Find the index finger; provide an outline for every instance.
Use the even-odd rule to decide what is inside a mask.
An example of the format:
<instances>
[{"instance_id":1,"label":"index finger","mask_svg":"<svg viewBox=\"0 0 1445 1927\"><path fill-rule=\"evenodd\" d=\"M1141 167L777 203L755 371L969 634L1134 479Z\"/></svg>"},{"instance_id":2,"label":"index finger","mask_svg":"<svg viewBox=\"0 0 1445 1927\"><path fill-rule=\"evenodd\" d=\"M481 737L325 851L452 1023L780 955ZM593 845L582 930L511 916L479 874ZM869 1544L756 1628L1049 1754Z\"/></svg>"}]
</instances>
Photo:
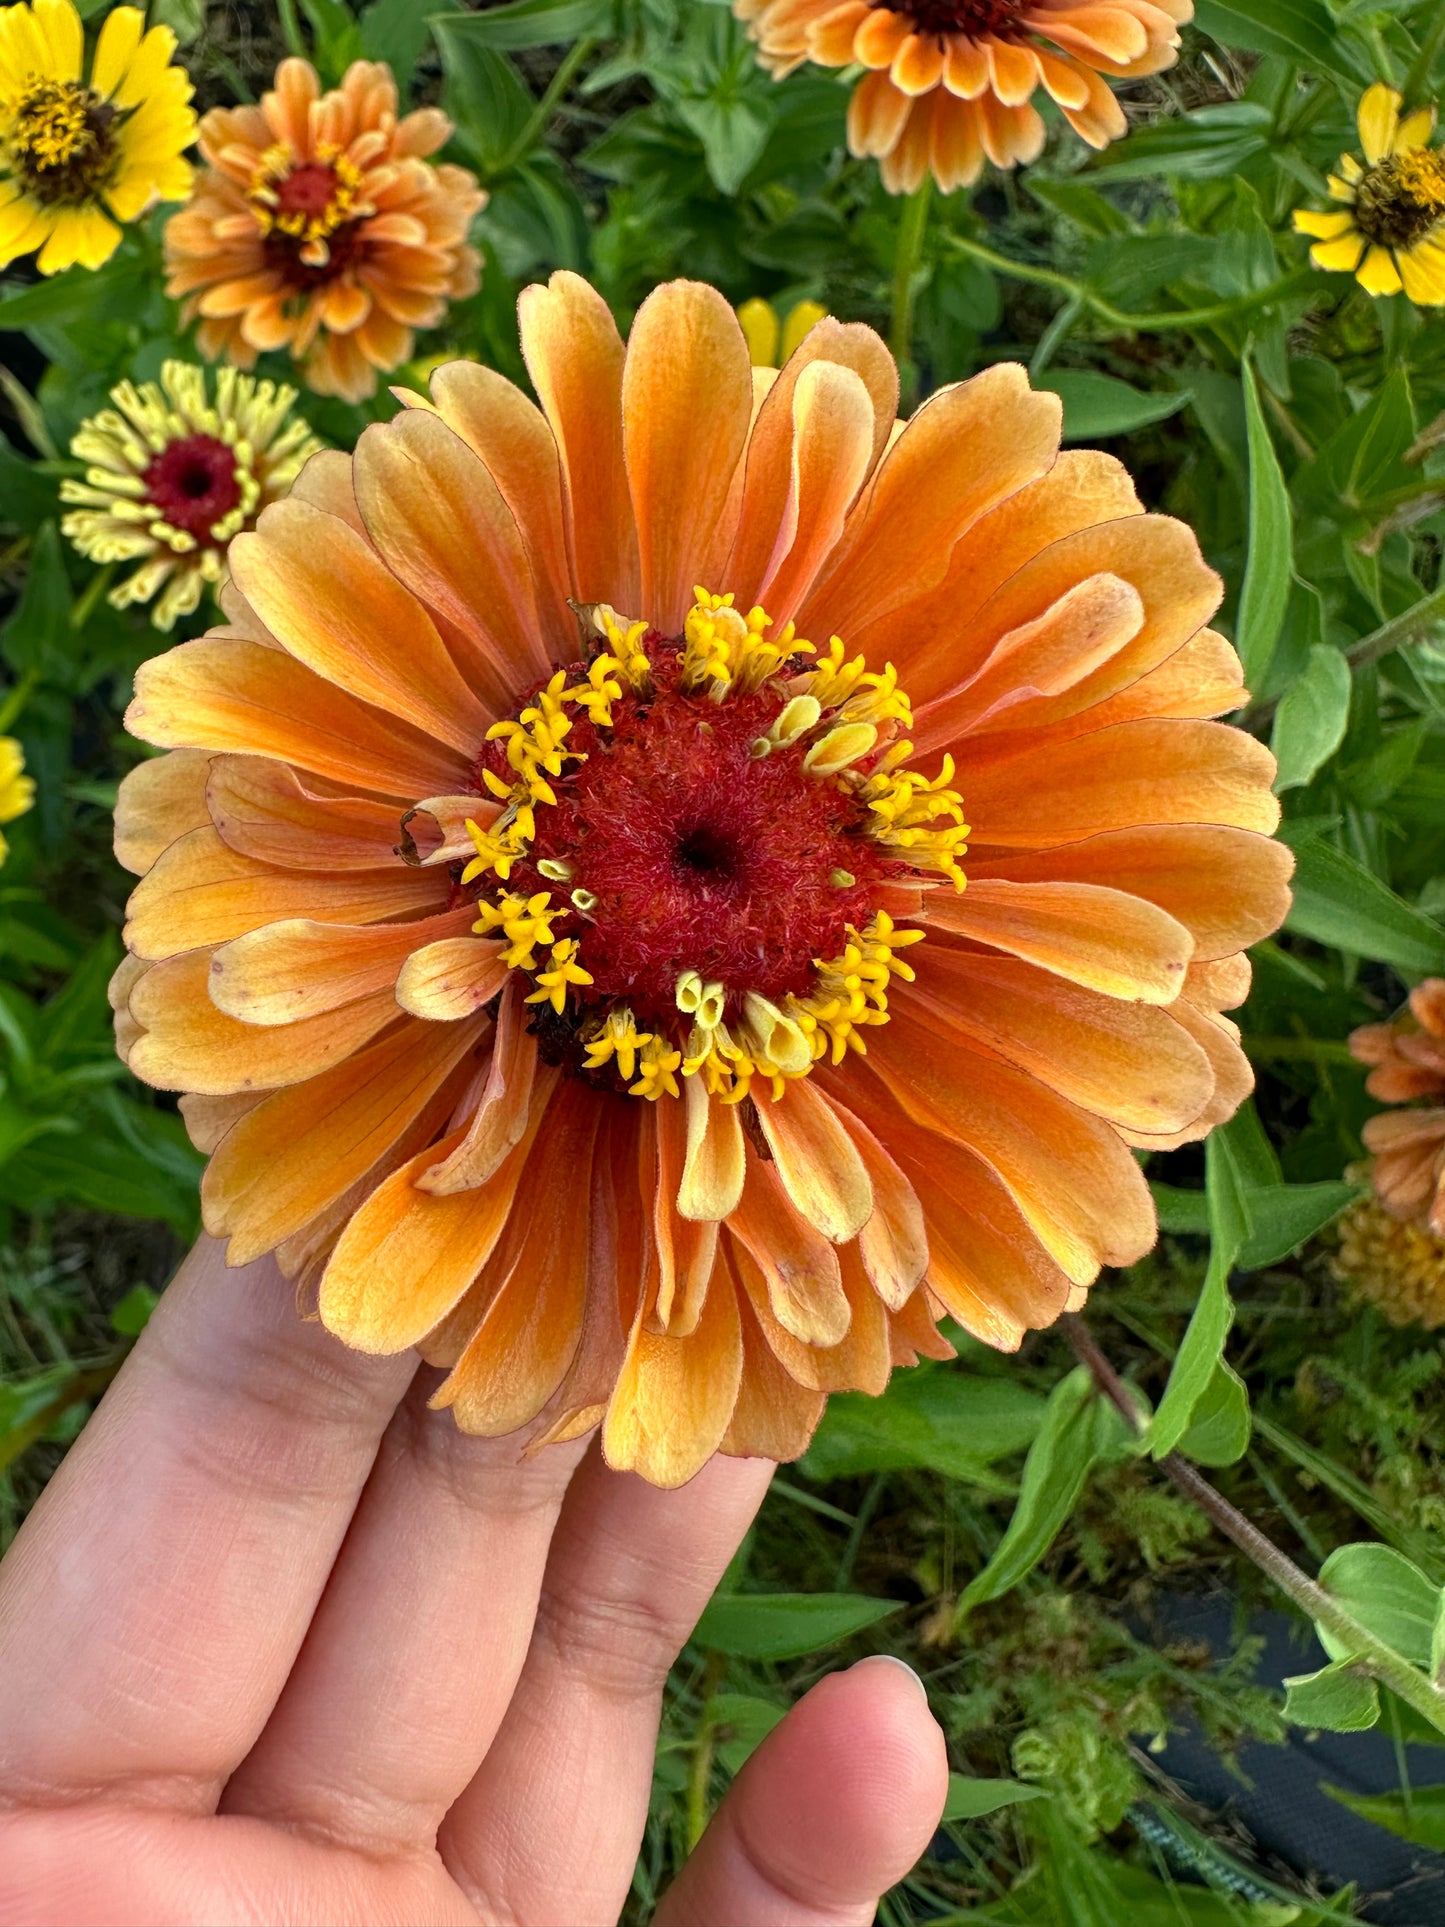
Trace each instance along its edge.
<instances>
[{"instance_id":1,"label":"index finger","mask_svg":"<svg viewBox=\"0 0 1445 1927\"><path fill-rule=\"evenodd\" d=\"M204 1238L190 1254L94 1417L58 1471L0 1569L0 1643L17 1661L0 1669L0 1792L21 1799L52 1798L124 1784L130 1793L205 1811L259 1734L293 1663L392 1412L416 1365L413 1357L377 1359L349 1352L319 1327L298 1321L292 1291L271 1259L228 1271L219 1246Z\"/></svg>"}]
</instances>

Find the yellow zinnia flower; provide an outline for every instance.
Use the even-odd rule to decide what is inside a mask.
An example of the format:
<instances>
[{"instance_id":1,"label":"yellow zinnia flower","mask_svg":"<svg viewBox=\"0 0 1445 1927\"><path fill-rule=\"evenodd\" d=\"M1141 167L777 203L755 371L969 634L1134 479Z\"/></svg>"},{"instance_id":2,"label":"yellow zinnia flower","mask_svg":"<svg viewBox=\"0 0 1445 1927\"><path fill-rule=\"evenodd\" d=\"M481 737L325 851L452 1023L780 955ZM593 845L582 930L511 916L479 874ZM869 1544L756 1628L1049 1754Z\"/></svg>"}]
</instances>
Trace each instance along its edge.
<instances>
[{"instance_id":1,"label":"yellow zinnia flower","mask_svg":"<svg viewBox=\"0 0 1445 1927\"><path fill-rule=\"evenodd\" d=\"M34 798L34 782L24 771L23 753L19 742L9 737L0 737L0 824L12 821L31 809ZM4 835L0 832L0 865L5 861L9 847Z\"/></svg>"},{"instance_id":2,"label":"yellow zinnia flower","mask_svg":"<svg viewBox=\"0 0 1445 1927\"><path fill-rule=\"evenodd\" d=\"M209 400L205 373L198 367L174 359L163 364L159 384L123 382L111 392L114 406L85 421L70 444L72 453L87 463L85 479L62 481L61 500L78 505L62 522L62 530L81 553L98 562L138 561L140 566L109 592L114 607L146 602L161 591L152 614L153 626L164 631L198 606L205 586L222 580L229 541L270 503L284 496L319 444L303 419L287 420L297 391L224 368L217 378L215 403Z\"/></svg>"},{"instance_id":3,"label":"yellow zinnia flower","mask_svg":"<svg viewBox=\"0 0 1445 1927\"><path fill-rule=\"evenodd\" d=\"M1347 205L1348 211L1295 210L1294 229L1317 238L1309 256L1319 268L1351 273L1372 297L1403 292L1421 306L1445 304L1445 150L1427 146L1437 117L1433 105L1401 116L1402 95L1383 83L1376 83L1363 94L1357 116L1364 163L1351 154L1341 156L1339 174L1328 177L1331 198Z\"/></svg>"},{"instance_id":4,"label":"yellow zinnia flower","mask_svg":"<svg viewBox=\"0 0 1445 1927\"><path fill-rule=\"evenodd\" d=\"M120 240L119 222L135 221L155 200L183 200L191 193L192 169L181 156L196 134L190 80L182 69L169 65L177 41L169 28L157 26L144 33L144 15L133 7L118 7L106 17L94 54L89 83L82 79L84 52L82 22L71 0L37 0L0 9L0 267L38 248L40 272L50 275L78 263L94 270L108 260Z\"/></svg>"}]
</instances>

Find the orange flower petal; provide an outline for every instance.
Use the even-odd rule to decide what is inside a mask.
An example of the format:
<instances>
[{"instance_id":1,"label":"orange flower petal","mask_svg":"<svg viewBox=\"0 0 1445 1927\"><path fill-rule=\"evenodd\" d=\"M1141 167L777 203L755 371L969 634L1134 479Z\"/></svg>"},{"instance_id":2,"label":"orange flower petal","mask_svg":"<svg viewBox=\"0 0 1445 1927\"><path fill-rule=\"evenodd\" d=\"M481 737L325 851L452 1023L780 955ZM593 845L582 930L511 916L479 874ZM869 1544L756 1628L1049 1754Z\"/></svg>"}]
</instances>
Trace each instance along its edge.
<instances>
[{"instance_id":1,"label":"orange flower petal","mask_svg":"<svg viewBox=\"0 0 1445 1927\"><path fill-rule=\"evenodd\" d=\"M518 697L546 680L554 668L540 633L527 552L515 519L485 465L437 415L417 409L365 430L356 446L355 479L359 507L383 560L412 593L444 617L466 646L461 661L471 683L482 692L491 719L511 711Z\"/></svg>"},{"instance_id":2,"label":"orange flower petal","mask_svg":"<svg viewBox=\"0 0 1445 1927\"><path fill-rule=\"evenodd\" d=\"M360 798L321 795L308 790L291 767L256 756L206 756L209 773L205 793L210 822L233 851L271 865L307 872L372 871L391 866L401 834L399 806Z\"/></svg>"},{"instance_id":3,"label":"orange flower petal","mask_svg":"<svg viewBox=\"0 0 1445 1927\"><path fill-rule=\"evenodd\" d=\"M528 1176L529 1195L540 1204L514 1214L502 1246L492 1260L500 1280L476 1332L431 1404L451 1408L461 1430L490 1438L505 1435L534 1419L560 1384L579 1342L588 1279L593 1156L601 1109L585 1087L564 1083L548 1114L545 1134L533 1148Z\"/></svg>"},{"instance_id":4,"label":"orange flower petal","mask_svg":"<svg viewBox=\"0 0 1445 1927\"><path fill-rule=\"evenodd\" d=\"M136 675L135 698L126 713L126 728L143 740L163 747L199 747L274 758L353 787L407 797L461 789L471 777L471 764L405 724L342 692L283 652L256 644L203 638L179 646L143 664Z\"/></svg>"},{"instance_id":5,"label":"orange flower petal","mask_svg":"<svg viewBox=\"0 0 1445 1927\"><path fill-rule=\"evenodd\" d=\"M367 1196L341 1233L320 1284L319 1311L324 1326L357 1350L383 1354L399 1352L420 1341L457 1303L495 1248L509 1220L541 1115L537 1112L526 1135L483 1185L443 1198L419 1187L418 1181L457 1148L462 1132L453 1132L410 1160Z\"/></svg>"},{"instance_id":6,"label":"orange flower petal","mask_svg":"<svg viewBox=\"0 0 1445 1927\"><path fill-rule=\"evenodd\" d=\"M524 987L515 976L504 989L496 1018L496 1033L485 1083L477 1099L469 1128L452 1153L421 1179L422 1188L442 1196L464 1191L484 1183L521 1138L530 1111L554 1086L558 1073L551 1066L539 1070L536 1040L527 1028L531 1013L523 1001Z\"/></svg>"},{"instance_id":7,"label":"orange flower petal","mask_svg":"<svg viewBox=\"0 0 1445 1927\"><path fill-rule=\"evenodd\" d=\"M780 1463L797 1459L807 1449L825 1406L825 1395L800 1386L790 1377L769 1346L744 1291L730 1280L729 1289L734 1295L740 1318L743 1358L736 1405L717 1450L728 1456L768 1458Z\"/></svg>"},{"instance_id":8,"label":"orange flower petal","mask_svg":"<svg viewBox=\"0 0 1445 1927\"><path fill-rule=\"evenodd\" d=\"M571 588L566 548L561 479L556 443L543 415L514 385L492 369L461 361L444 364L431 375L430 388L436 411L486 465L514 517L531 560L539 619L556 661L568 659L561 651L575 649L576 623L567 601Z\"/></svg>"},{"instance_id":9,"label":"orange flower petal","mask_svg":"<svg viewBox=\"0 0 1445 1927\"><path fill-rule=\"evenodd\" d=\"M1012 954L1072 982L1111 997L1165 1005L1178 996L1195 944L1188 927L1154 903L1104 884L1055 880L1034 882L972 877L962 896L937 892L927 905L929 924Z\"/></svg>"},{"instance_id":10,"label":"orange flower petal","mask_svg":"<svg viewBox=\"0 0 1445 1927\"><path fill-rule=\"evenodd\" d=\"M732 309L716 290L702 283L674 282L655 290L642 304L629 335L622 385L623 433L626 464L639 545L642 614L666 634L677 634L694 599L693 584L713 581L733 543L725 516L733 475L744 450L751 417L752 377L747 345Z\"/></svg>"},{"instance_id":11,"label":"orange flower petal","mask_svg":"<svg viewBox=\"0 0 1445 1927\"><path fill-rule=\"evenodd\" d=\"M367 1173L423 1107L481 1035L480 1022L441 1029L403 1021L393 1034L325 1073L271 1095L231 1129L213 1156L201 1184L205 1224L214 1237L229 1236L228 1264L247 1264L296 1232Z\"/></svg>"},{"instance_id":12,"label":"orange flower petal","mask_svg":"<svg viewBox=\"0 0 1445 1927\"><path fill-rule=\"evenodd\" d=\"M652 1203L652 1237L645 1256L646 1278L644 1289L652 1306L650 1328L680 1337L695 1330L716 1258L718 1236L717 1221L685 1218L676 1211L675 1200L681 1187L687 1152L688 1128L683 1105L672 1099L651 1107L650 1127L645 1123L639 1137L641 1191Z\"/></svg>"},{"instance_id":13,"label":"orange flower petal","mask_svg":"<svg viewBox=\"0 0 1445 1927\"><path fill-rule=\"evenodd\" d=\"M1212 1076L1207 1058L1166 1011L1152 1005L1124 1002L1077 986L1021 960L936 948L920 960L918 985L901 988L893 1002L942 1040L967 1039L1040 1079L1071 1102L1127 1130L1160 1135L1183 1129L1201 1113L1212 1091Z\"/></svg>"},{"instance_id":14,"label":"orange flower petal","mask_svg":"<svg viewBox=\"0 0 1445 1927\"><path fill-rule=\"evenodd\" d=\"M866 1167L844 1126L813 1078L790 1082L781 1100L759 1102L756 1115L773 1155L777 1174L793 1204L823 1235L837 1244L855 1238L873 1212L873 1194Z\"/></svg>"},{"instance_id":15,"label":"orange flower petal","mask_svg":"<svg viewBox=\"0 0 1445 1927\"><path fill-rule=\"evenodd\" d=\"M1279 806L1268 788L1275 767L1270 753L1250 736L1217 723L1169 720L1128 722L1061 744L1048 744L991 764L980 761L963 769L962 783L975 829L975 846L1011 848L1063 844L1104 831L1146 825L1214 823L1270 834L1279 822Z\"/></svg>"},{"instance_id":16,"label":"orange flower petal","mask_svg":"<svg viewBox=\"0 0 1445 1927\"><path fill-rule=\"evenodd\" d=\"M370 701L465 755L477 752L495 715L481 705L457 670L423 607L384 565L374 550L344 523L291 498L264 510L255 529L234 538L227 559L240 589L265 624L291 654L342 689ZM358 487L364 472L357 464Z\"/></svg>"},{"instance_id":17,"label":"orange flower petal","mask_svg":"<svg viewBox=\"0 0 1445 1927\"><path fill-rule=\"evenodd\" d=\"M460 934L469 930L474 913L470 905L408 922L349 925L301 918L272 922L221 945L212 956L208 989L216 1007L244 1022L263 1025L290 1024L383 989L396 987L398 1002L414 1015L429 1016L402 996L399 980L414 952L424 954L449 938L482 949L476 939ZM474 1006L449 1013L457 1018L472 1015Z\"/></svg>"},{"instance_id":18,"label":"orange flower petal","mask_svg":"<svg viewBox=\"0 0 1445 1927\"><path fill-rule=\"evenodd\" d=\"M1050 880L1109 887L1158 906L1192 932L1197 960L1224 956L1251 944L1278 928L1288 910L1293 857L1287 848L1260 835L1228 828L1189 823L1112 831L1056 849L970 862L969 897L983 878L994 877L1032 883Z\"/></svg>"},{"instance_id":19,"label":"orange flower petal","mask_svg":"<svg viewBox=\"0 0 1445 1927\"><path fill-rule=\"evenodd\" d=\"M435 875L397 865L389 870L351 872L329 877L271 867L233 851L210 827L192 831L168 848L131 895L125 932L126 945L144 958L159 959L204 946L224 943L268 923L308 914L319 921L339 924L369 922L440 906L446 887Z\"/></svg>"},{"instance_id":20,"label":"orange flower petal","mask_svg":"<svg viewBox=\"0 0 1445 1927\"><path fill-rule=\"evenodd\" d=\"M607 304L584 280L568 271L557 271L547 285L524 288L517 305L523 356L559 451L576 598L584 602L605 601L628 613L639 609L641 591L637 538L623 453L622 416L623 346Z\"/></svg>"},{"instance_id":21,"label":"orange flower petal","mask_svg":"<svg viewBox=\"0 0 1445 1927\"><path fill-rule=\"evenodd\" d=\"M802 1344L826 1347L836 1345L846 1335L852 1313L844 1291L836 1248L794 1207L771 1165L753 1156L748 1161L746 1182L740 1202L728 1220L728 1232L749 1251L764 1281L769 1305L778 1323Z\"/></svg>"},{"instance_id":22,"label":"orange flower petal","mask_svg":"<svg viewBox=\"0 0 1445 1927\"><path fill-rule=\"evenodd\" d=\"M940 391L924 403L880 464L866 499L855 512L839 556L804 604L798 621L804 634L834 632L850 636L863 623L876 621L943 578L953 546L972 524L1050 465L1057 451L1061 412L1056 396L1031 391L1023 368L1000 363L968 381ZM913 652L892 646L901 669Z\"/></svg>"},{"instance_id":23,"label":"orange flower petal","mask_svg":"<svg viewBox=\"0 0 1445 1927\"><path fill-rule=\"evenodd\" d=\"M210 822L206 804L207 775L212 758L202 750L175 750L139 764L121 780L116 801L114 843L116 857L123 867L142 877L166 848L179 837Z\"/></svg>"},{"instance_id":24,"label":"orange flower petal","mask_svg":"<svg viewBox=\"0 0 1445 1927\"><path fill-rule=\"evenodd\" d=\"M616 1470L635 1472L665 1490L680 1487L697 1474L721 1444L736 1406L743 1361L742 1333L735 1294L725 1287L708 1291L696 1330L686 1337L656 1334L638 1317L602 1426L602 1450L607 1463Z\"/></svg>"},{"instance_id":25,"label":"orange flower petal","mask_svg":"<svg viewBox=\"0 0 1445 1927\"><path fill-rule=\"evenodd\" d=\"M858 374L828 362L814 361L802 370L793 392L794 433L790 484L779 528L754 598L750 590L747 599L761 601L778 626L790 621L842 535L845 519L872 464L874 417L873 401Z\"/></svg>"},{"instance_id":26,"label":"orange flower petal","mask_svg":"<svg viewBox=\"0 0 1445 1927\"><path fill-rule=\"evenodd\" d=\"M127 1056L130 1070L145 1083L212 1096L301 1084L350 1056L399 1016L391 991L383 991L295 1025L267 1029L242 1023L217 1010L207 993L210 951L200 950L173 957L147 970L129 994L129 1014L143 1029Z\"/></svg>"},{"instance_id":27,"label":"orange flower petal","mask_svg":"<svg viewBox=\"0 0 1445 1927\"><path fill-rule=\"evenodd\" d=\"M461 910L431 921L440 929L444 921L459 934L439 937L410 953L395 980L396 1002L413 1015L434 1022L454 1022L474 1015L504 987L510 973L501 959L502 945L459 933L470 928L475 906L464 905Z\"/></svg>"}]
</instances>

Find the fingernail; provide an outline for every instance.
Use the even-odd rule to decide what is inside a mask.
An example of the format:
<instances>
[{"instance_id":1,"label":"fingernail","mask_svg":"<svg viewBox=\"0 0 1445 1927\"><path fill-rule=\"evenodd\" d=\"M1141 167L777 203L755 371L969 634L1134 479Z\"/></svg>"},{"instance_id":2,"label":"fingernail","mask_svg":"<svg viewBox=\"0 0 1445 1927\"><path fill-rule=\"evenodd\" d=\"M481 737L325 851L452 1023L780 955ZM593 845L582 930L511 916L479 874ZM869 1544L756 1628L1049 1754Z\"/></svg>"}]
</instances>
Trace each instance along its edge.
<instances>
[{"instance_id":1,"label":"fingernail","mask_svg":"<svg viewBox=\"0 0 1445 1927\"><path fill-rule=\"evenodd\" d=\"M927 1689L923 1680L917 1672L903 1660L892 1654L881 1653L871 1656L857 1663L853 1670L872 1665L885 1664L899 1670L910 1680L926 1704L928 1699Z\"/></svg>"}]
</instances>

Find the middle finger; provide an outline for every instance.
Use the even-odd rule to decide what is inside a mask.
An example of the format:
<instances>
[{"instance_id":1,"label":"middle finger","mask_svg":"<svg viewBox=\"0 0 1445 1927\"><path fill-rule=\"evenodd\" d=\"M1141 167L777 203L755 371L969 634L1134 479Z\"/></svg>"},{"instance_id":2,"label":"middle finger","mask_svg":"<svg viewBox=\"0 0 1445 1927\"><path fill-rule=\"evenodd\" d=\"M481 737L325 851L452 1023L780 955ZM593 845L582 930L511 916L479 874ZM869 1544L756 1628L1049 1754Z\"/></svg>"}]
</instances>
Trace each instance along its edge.
<instances>
[{"instance_id":1,"label":"middle finger","mask_svg":"<svg viewBox=\"0 0 1445 1927\"><path fill-rule=\"evenodd\" d=\"M583 1442L553 1446L520 1463L517 1440L468 1438L447 1415L429 1411L416 1385L393 1420L288 1684L262 1736L227 1788L222 1810L273 1819L370 1851L429 1846L447 1809L477 1768L505 1711L526 1654L554 1523Z\"/></svg>"}]
</instances>

